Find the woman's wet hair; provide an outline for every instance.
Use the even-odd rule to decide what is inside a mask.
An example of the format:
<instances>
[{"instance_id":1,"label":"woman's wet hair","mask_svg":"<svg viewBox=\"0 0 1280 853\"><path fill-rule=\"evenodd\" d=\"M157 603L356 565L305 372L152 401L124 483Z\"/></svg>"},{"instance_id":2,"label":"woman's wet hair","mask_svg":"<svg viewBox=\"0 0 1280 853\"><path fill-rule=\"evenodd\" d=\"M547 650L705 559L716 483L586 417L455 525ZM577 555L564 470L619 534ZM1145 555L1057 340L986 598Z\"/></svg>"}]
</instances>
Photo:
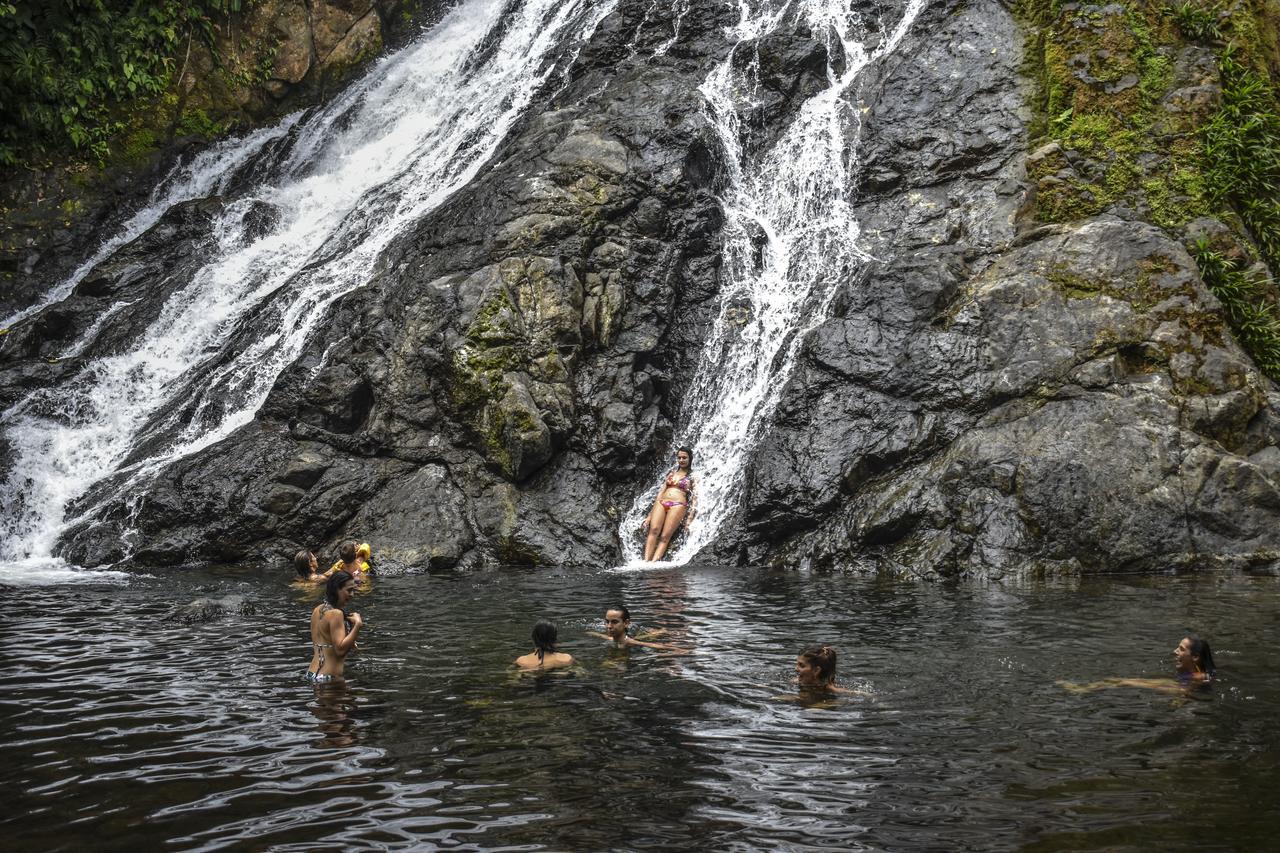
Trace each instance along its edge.
<instances>
[{"instance_id":1,"label":"woman's wet hair","mask_svg":"<svg viewBox=\"0 0 1280 853\"><path fill-rule=\"evenodd\" d=\"M305 579L310 577L312 569L311 564L312 555L310 551L304 549L297 552L293 561L295 569L299 577Z\"/></svg>"},{"instance_id":2,"label":"woman's wet hair","mask_svg":"<svg viewBox=\"0 0 1280 853\"><path fill-rule=\"evenodd\" d=\"M1214 674L1215 666L1210 646L1207 641L1195 635L1186 635L1189 641L1189 650L1192 657L1198 660L1200 670L1210 675Z\"/></svg>"},{"instance_id":3,"label":"woman's wet hair","mask_svg":"<svg viewBox=\"0 0 1280 853\"><path fill-rule=\"evenodd\" d=\"M679 446L676 451L678 453L685 453L688 455L689 461L686 471L692 472L693 469L694 455L692 448L685 446Z\"/></svg>"},{"instance_id":4,"label":"woman's wet hair","mask_svg":"<svg viewBox=\"0 0 1280 853\"><path fill-rule=\"evenodd\" d=\"M625 605L619 604L607 607L606 614L611 611L616 611L620 613L624 622L628 622L632 619L628 609Z\"/></svg>"},{"instance_id":5,"label":"woman's wet hair","mask_svg":"<svg viewBox=\"0 0 1280 853\"><path fill-rule=\"evenodd\" d=\"M830 682L835 676L837 657L835 649L826 645L805 647L798 656L806 661L809 665L818 671L818 680L824 684Z\"/></svg>"},{"instance_id":6,"label":"woman's wet hair","mask_svg":"<svg viewBox=\"0 0 1280 853\"><path fill-rule=\"evenodd\" d=\"M338 594L345 583L353 580L353 575L345 570L338 570L331 575L326 583L325 592L325 598L329 605L333 607L339 607Z\"/></svg>"},{"instance_id":7,"label":"woman's wet hair","mask_svg":"<svg viewBox=\"0 0 1280 853\"><path fill-rule=\"evenodd\" d=\"M346 563L355 562L358 543L353 540L347 540L342 543L339 549L339 556L342 561Z\"/></svg>"},{"instance_id":8,"label":"woman's wet hair","mask_svg":"<svg viewBox=\"0 0 1280 853\"><path fill-rule=\"evenodd\" d=\"M556 653L557 631L555 624L545 620L541 620L534 627L532 631L532 638L540 663L544 661L544 657L547 652Z\"/></svg>"}]
</instances>

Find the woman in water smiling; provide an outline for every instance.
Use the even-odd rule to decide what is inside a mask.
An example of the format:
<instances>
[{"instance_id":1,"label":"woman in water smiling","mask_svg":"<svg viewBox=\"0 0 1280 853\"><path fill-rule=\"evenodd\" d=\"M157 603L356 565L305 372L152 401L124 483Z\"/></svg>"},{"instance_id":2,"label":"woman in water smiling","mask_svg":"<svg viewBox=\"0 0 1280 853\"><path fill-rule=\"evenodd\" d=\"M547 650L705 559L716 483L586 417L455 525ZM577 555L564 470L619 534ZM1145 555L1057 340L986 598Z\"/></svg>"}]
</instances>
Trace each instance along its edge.
<instances>
[{"instance_id":1,"label":"woman in water smiling","mask_svg":"<svg viewBox=\"0 0 1280 853\"><path fill-rule=\"evenodd\" d=\"M313 658L307 672L308 680L319 684L339 680L343 677L345 657L355 645L358 634L364 622L357 612L345 617L342 608L351 600L356 584L350 573L340 570L333 573L326 582L325 595L326 601L313 609L310 622L310 632L313 649Z\"/></svg>"},{"instance_id":2,"label":"woman in water smiling","mask_svg":"<svg viewBox=\"0 0 1280 853\"><path fill-rule=\"evenodd\" d=\"M1058 685L1077 693L1117 687L1133 687L1158 690L1164 692L1180 693L1186 690L1210 685L1215 672L1215 665L1209 643L1195 635L1184 636L1173 652L1175 684L1164 678L1108 678L1086 684L1058 681Z\"/></svg>"},{"instance_id":3,"label":"woman in water smiling","mask_svg":"<svg viewBox=\"0 0 1280 853\"><path fill-rule=\"evenodd\" d=\"M681 526L688 527L696 515L696 482L692 475L693 451L687 447L679 447L676 454L676 467L665 479L647 518L642 524L641 531L646 537L644 556L646 562L661 560L668 549L671 540Z\"/></svg>"}]
</instances>

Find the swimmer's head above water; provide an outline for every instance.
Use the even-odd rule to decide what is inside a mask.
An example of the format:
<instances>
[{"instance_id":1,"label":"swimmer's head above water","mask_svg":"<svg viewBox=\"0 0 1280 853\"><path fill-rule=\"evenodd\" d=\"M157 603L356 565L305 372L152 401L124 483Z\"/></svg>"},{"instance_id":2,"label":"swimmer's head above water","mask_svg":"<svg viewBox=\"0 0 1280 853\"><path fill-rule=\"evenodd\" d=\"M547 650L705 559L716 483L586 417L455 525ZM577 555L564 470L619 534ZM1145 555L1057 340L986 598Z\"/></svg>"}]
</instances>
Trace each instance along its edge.
<instances>
[{"instance_id":1,"label":"swimmer's head above water","mask_svg":"<svg viewBox=\"0 0 1280 853\"><path fill-rule=\"evenodd\" d=\"M544 619L535 624L531 634L536 653L540 661L544 660L547 653L556 653L557 630L554 624Z\"/></svg>"},{"instance_id":2,"label":"swimmer's head above water","mask_svg":"<svg viewBox=\"0 0 1280 853\"><path fill-rule=\"evenodd\" d=\"M805 647L797 656L795 667L798 682L801 686L818 687L828 686L834 680L837 656L835 650L829 645Z\"/></svg>"},{"instance_id":3,"label":"swimmer's head above water","mask_svg":"<svg viewBox=\"0 0 1280 853\"><path fill-rule=\"evenodd\" d=\"M626 637L630 624L631 618L628 608L623 605L616 605L609 608L604 615L605 633L616 642L620 642Z\"/></svg>"},{"instance_id":4,"label":"swimmer's head above water","mask_svg":"<svg viewBox=\"0 0 1280 853\"><path fill-rule=\"evenodd\" d=\"M1215 665L1209 643L1196 635L1189 635L1184 637L1173 651L1174 662L1179 675L1198 676L1203 680L1211 678L1215 671Z\"/></svg>"},{"instance_id":5,"label":"swimmer's head above water","mask_svg":"<svg viewBox=\"0 0 1280 853\"><path fill-rule=\"evenodd\" d=\"M357 553L357 543L353 540L348 540L341 543L338 554L341 560L345 563L349 564L355 561Z\"/></svg>"}]
</instances>

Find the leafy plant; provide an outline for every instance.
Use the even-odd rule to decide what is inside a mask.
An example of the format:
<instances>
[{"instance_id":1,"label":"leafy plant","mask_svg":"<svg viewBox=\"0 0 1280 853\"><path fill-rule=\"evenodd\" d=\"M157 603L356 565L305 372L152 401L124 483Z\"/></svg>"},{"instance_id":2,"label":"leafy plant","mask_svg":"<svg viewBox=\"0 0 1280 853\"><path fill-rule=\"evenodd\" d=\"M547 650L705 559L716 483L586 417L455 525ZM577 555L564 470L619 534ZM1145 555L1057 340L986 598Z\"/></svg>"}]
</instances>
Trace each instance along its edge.
<instances>
[{"instance_id":1,"label":"leafy plant","mask_svg":"<svg viewBox=\"0 0 1280 853\"><path fill-rule=\"evenodd\" d=\"M175 71L175 56L193 38L212 39L212 15L239 10L241 0L0 0L0 162L13 165L21 151L73 148L103 158L109 138L120 126L112 117L113 108L127 99L163 92Z\"/></svg>"},{"instance_id":2,"label":"leafy plant","mask_svg":"<svg viewBox=\"0 0 1280 853\"><path fill-rule=\"evenodd\" d=\"M1263 275L1244 269L1241 260L1226 257L1207 240L1202 238L1189 247L1205 282L1221 301L1237 338L1265 374L1274 380L1280 380L1280 315L1271 296L1271 281Z\"/></svg>"},{"instance_id":3,"label":"leafy plant","mask_svg":"<svg viewBox=\"0 0 1280 853\"><path fill-rule=\"evenodd\" d=\"M1182 34L1190 39L1207 42L1218 41L1224 37L1220 22L1222 7L1221 2L1206 6L1191 0L1187 1L1175 6L1171 10L1174 22Z\"/></svg>"},{"instance_id":4,"label":"leafy plant","mask_svg":"<svg viewBox=\"0 0 1280 853\"><path fill-rule=\"evenodd\" d=\"M1276 92L1270 82L1244 63L1233 46L1228 46L1220 58L1223 98L1222 106L1204 130L1204 151L1207 161L1206 184L1214 201L1230 203L1249 229L1268 263L1274 268L1280 268L1280 117Z\"/></svg>"}]
</instances>

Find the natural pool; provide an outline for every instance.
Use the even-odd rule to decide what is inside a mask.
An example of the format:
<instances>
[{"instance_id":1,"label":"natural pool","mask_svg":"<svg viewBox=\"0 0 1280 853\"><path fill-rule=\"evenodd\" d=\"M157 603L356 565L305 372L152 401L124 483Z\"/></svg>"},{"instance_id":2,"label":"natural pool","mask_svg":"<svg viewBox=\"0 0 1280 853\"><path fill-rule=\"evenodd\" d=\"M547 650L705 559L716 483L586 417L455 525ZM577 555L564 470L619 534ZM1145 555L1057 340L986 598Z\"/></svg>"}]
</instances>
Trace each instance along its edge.
<instances>
[{"instance_id":1,"label":"natural pool","mask_svg":"<svg viewBox=\"0 0 1280 853\"><path fill-rule=\"evenodd\" d=\"M310 657L305 625L313 597L288 587L287 573L223 572L134 578L126 585L5 586L8 645L0 669L3 787L19 801L2 819L7 849L330 849L441 848L589 850L621 849L1124 850L1267 849L1280 831L1280 657L1280 580L1270 577L1139 577L1016 585L926 585L825 574L691 566L642 572L498 570L468 574L383 577L355 605L369 624L344 686L316 689L299 677ZM1212 690L1189 699L1133 689L1071 695L1053 681L1169 673L1171 649L1189 628L1212 640L1221 675ZM875 694L813 705L785 701L796 650L817 640L839 648L841 682ZM584 635L618 599L629 604L637 627L659 628L695 653L617 652ZM539 677L511 673L508 662L529 649L528 630L540 615L557 620L563 648L580 659L574 672ZM177 604L224 594L245 595L257 611L191 626L167 620Z\"/></svg>"}]
</instances>

